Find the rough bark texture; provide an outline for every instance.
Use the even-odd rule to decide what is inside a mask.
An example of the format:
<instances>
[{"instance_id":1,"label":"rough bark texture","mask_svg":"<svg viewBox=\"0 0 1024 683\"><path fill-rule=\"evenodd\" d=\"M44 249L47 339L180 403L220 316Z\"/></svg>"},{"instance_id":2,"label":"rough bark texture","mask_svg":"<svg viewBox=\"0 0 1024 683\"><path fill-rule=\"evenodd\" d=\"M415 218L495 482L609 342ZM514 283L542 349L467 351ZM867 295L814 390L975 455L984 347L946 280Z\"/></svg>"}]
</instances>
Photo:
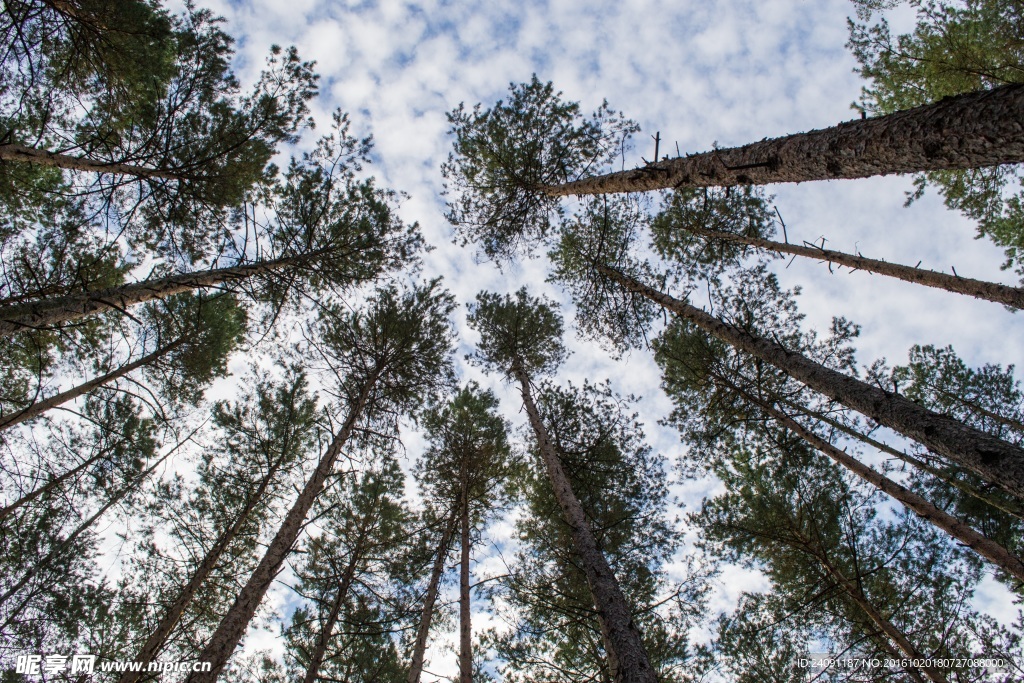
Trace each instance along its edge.
<instances>
[{"instance_id":1,"label":"rough bark texture","mask_svg":"<svg viewBox=\"0 0 1024 683\"><path fill-rule=\"evenodd\" d=\"M115 370L95 378L64 392L59 393L44 400L35 402L23 409L8 416L0 418L0 431L5 430L23 422L30 420L55 407L72 400L127 374L154 361L178 347L187 341L187 337L182 337L150 353Z\"/></svg>"},{"instance_id":2,"label":"rough bark texture","mask_svg":"<svg viewBox=\"0 0 1024 683\"><path fill-rule=\"evenodd\" d=\"M597 265L598 270L628 290L656 302L721 340L774 366L814 390L914 440L1024 500L1024 450L968 426L953 418L933 412L902 396L881 389L826 367L773 341L759 337L727 323L687 303L643 284L607 266Z\"/></svg>"},{"instance_id":3,"label":"rough bark texture","mask_svg":"<svg viewBox=\"0 0 1024 683\"><path fill-rule=\"evenodd\" d=\"M1024 289L1007 285L953 275L935 271L872 259L809 245L798 245L702 229L692 231L700 235L749 245L771 251L819 259L851 268L888 276L909 282L967 295L1016 308L1024 308Z\"/></svg>"},{"instance_id":4,"label":"rough bark texture","mask_svg":"<svg viewBox=\"0 0 1024 683\"><path fill-rule=\"evenodd\" d=\"M273 467L269 468L256 490L250 497L229 528L225 529L198 566L187 584L183 588L134 658L134 662L140 662L144 671L161 650L186 609L208 577L218 565L223 554L241 530L251 513L263 498L281 463L277 462ZM134 683L141 678L141 672L127 671L122 674L119 683Z\"/></svg>"},{"instance_id":5,"label":"rough bark texture","mask_svg":"<svg viewBox=\"0 0 1024 683\"><path fill-rule=\"evenodd\" d=\"M177 275L74 295L34 301L0 308L0 337L8 337L22 330L44 328L114 309L123 310L133 305L201 288L243 280L259 274L268 273L301 264L324 252L315 252L297 256L258 262L236 267L215 269Z\"/></svg>"},{"instance_id":6,"label":"rough bark texture","mask_svg":"<svg viewBox=\"0 0 1024 683\"><path fill-rule=\"evenodd\" d=\"M460 683L472 683L472 641L470 601L470 527L468 494L465 471L463 471L461 510L460 516L461 536L460 581L460 648L459 655Z\"/></svg>"},{"instance_id":7,"label":"rough bark texture","mask_svg":"<svg viewBox=\"0 0 1024 683\"><path fill-rule=\"evenodd\" d=\"M420 683L426 646L427 642L439 585L450 544L458 519L457 511L454 511L442 534L437 550L427 591L424 600L421 617L413 650L407 683Z\"/></svg>"},{"instance_id":8,"label":"rough bark texture","mask_svg":"<svg viewBox=\"0 0 1024 683\"><path fill-rule=\"evenodd\" d=\"M244 634L261 601L298 537L306 517L332 471L335 463L365 407L377 378L373 375L365 384L343 425L326 451L279 528L261 560L197 660L211 663L211 670L207 672L194 672L187 678L188 683L214 683Z\"/></svg>"},{"instance_id":9,"label":"rough bark texture","mask_svg":"<svg viewBox=\"0 0 1024 683\"><path fill-rule=\"evenodd\" d=\"M901 503L907 508L1024 583L1024 563L1005 548L935 506L926 499L866 465L812 432L792 418L769 404L734 386L730 386L781 424L838 464Z\"/></svg>"},{"instance_id":10,"label":"rough bark texture","mask_svg":"<svg viewBox=\"0 0 1024 683\"><path fill-rule=\"evenodd\" d=\"M584 195L657 190L684 187L700 187L811 181L954 169L965 169L1024 162L1024 86L1015 84L943 99L938 102L887 115L842 123L834 127L765 140L748 145L655 162L638 169L604 175L539 189L549 196Z\"/></svg>"},{"instance_id":11,"label":"rough bark texture","mask_svg":"<svg viewBox=\"0 0 1024 683\"><path fill-rule=\"evenodd\" d=\"M598 546L589 524L542 421L530 389L529 379L522 367L514 366L510 372L519 383L525 408L538 442L538 447L546 468L556 498L571 532L577 557L589 584L602 630L609 648L609 659L616 663L616 683L656 683L658 677L651 664L639 631L632 617L627 601L607 560Z\"/></svg>"},{"instance_id":12,"label":"rough bark texture","mask_svg":"<svg viewBox=\"0 0 1024 683\"><path fill-rule=\"evenodd\" d=\"M130 175L139 177L172 180L180 179L180 175L171 171L152 169L125 163L109 162L111 163L93 161L88 159L15 144L2 144L0 148L0 161L28 162L43 166L79 171Z\"/></svg>"}]
</instances>

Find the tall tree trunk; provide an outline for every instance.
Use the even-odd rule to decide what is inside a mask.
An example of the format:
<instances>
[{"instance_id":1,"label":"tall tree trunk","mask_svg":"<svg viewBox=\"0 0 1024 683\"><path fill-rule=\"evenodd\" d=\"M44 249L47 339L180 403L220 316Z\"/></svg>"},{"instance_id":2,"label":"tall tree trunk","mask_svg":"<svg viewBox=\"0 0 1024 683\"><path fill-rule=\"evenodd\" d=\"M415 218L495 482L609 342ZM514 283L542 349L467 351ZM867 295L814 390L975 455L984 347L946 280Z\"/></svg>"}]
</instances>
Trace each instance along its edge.
<instances>
[{"instance_id":1,"label":"tall tree trunk","mask_svg":"<svg viewBox=\"0 0 1024 683\"><path fill-rule=\"evenodd\" d=\"M905 658L914 660L927 661L927 657L911 643L907 636L878 610L863 593L860 586L849 579L820 553L814 553L816 559L826 572L857 605L874 626L896 645ZM904 668L915 680L921 680L921 672L933 683L949 683L943 673L934 667L912 665Z\"/></svg>"},{"instance_id":2,"label":"tall tree trunk","mask_svg":"<svg viewBox=\"0 0 1024 683\"><path fill-rule=\"evenodd\" d=\"M161 650L186 609L207 579L218 565L223 554L241 531L252 512L263 499L269 486L282 463L278 460L268 471L230 526L222 532L203 560L197 567L189 581L182 589L138 652L133 661L141 663L143 672ZM142 676L139 671L125 671L118 683L135 683Z\"/></svg>"},{"instance_id":3,"label":"tall tree trunk","mask_svg":"<svg viewBox=\"0 0 1024 683\"><path fill-rule=\"evenodd\" d=\"M95 378L66 391L62 392L43 400L35 402L23 409L0 419L0 432L16 425L34 418L55 407L70 401L152 362L169 353L186 342L190 338L186 336L178 339L142 357L115 370Z\"/></svg>"},{"instance_id":4,"label":"tall tree trunk","mask_svg":"<svg viewBox=\"0 0 1024 683\"><path fill-rule=\"evenodd\" d=\"M145 481L177 448L172 448L148 468L141 473L128 484L115 493L107 502L85 521L78 526L68 537L33 566L10 588L0 598L0 604L4 603L20 590L41 571L49 566L51 562L63 553L87 530L103 515L112 507L122 501ZM10 623L10 619L0 626L0 631Z\"/></svg>"},{"instance_id":5,"label":"tall tree trunk","mask_svg":"<svg viewBox=\"0 0 1024 683\"><path fill-rule=\"evenodd\" d=\"M906 281L998 303L1015 308L1024 308L1024 289L1007 285L957 276L931 270L882 261L822 248L811 245L798 245L710 230L686 228L692 232L702 236L748 245L771 251L825 260L829 262Z\"/></svg>"},{"instance_id":6,"label":"tall tree trunk","mask_svg":"<svg viewBox=\"0 0 1024 683\"><path fill-rule=\"evenodd\" d=\"M599 547L545 427L531 393L529 378L518 362L512 366L511 373L519 383L524 405L557 500L574 541L575 551L589 584L603 633L607 632L609 655L617 664L617 683L656 683L658 677L651 664L639 631L633 619L626 599L611 568Z\"/></svg>"},{"instance_id":7,"label":"tall tree trunk","mask_svg":"<svg viewBox=\"0 0 1024 683\"><path fill-rule=\"evenodd\" d=\"M19 499L7 505L0 509L0 523L17 510L43 495L53 490L100 460L114 448L103 448L99 453L87 459L67 472L56 477L44 485L23 496Z\"/></svg>"},{"instance_id":8,"label":"tall tree trunk","mask_svg":"<svg viewBox=\"0 0 1024 683\"><path fill-rule=\"evenodd\" d=\"M470 525L468 491L464 464L463 469L461 502L460 506L461 534L460 591L460 651L459 655L460 683L472 683L472 648L470 594Z\"/></svg>"},{"instance_id":9,"label":"tall tree trunk","mask_svg":"<svg viewBox=\"0 0 1024 683\"><path fill-rule=\"evenodd\" d=\"M47 167L80 171L129 175L138 177L171 180L181 179L181 174L171 171L147 168L127 163L109 162L100 162L81 157L72 156L17 144L0 144L0 161L26 162Z\"/></svg>"},{"instance_id":10,"label":"tall tree trunk","mask_svg":"<svg viewBox=\"0 0 1024 683\"><path fill-rule=\"evenodd\" d=\"M286 516L260 562L228 611L198 658L199 662L211 662L211 670L207 672L193 672L187 679L188 683L214 683L244 634L266 592L300 534L305 518L322 489L364 409L379 375L379 370L366 380L356 401L342 426Z\"/></svg>"},{"instance_id":11,"label":"tall tree trunk","mask_svg":"<svg viewBox=\"0 0 1024 683\"><path fill-rule=\"evenodd\" d=\"M723 321L681 300L654 289L603 264L597 264L596 269L630 291L648 298L723 341L772 365L814 390L920 443L1024 500L1024 450L966 425L953 418L933 412L902 396L881 389L826 367L773 341L759 337Z\"/></svg>"},{"instance_id":12,"label":"tall tree trunk","mask_svg":"<svg viewBox=\"0 0 1024 683\"><path fill-rule=\"evenodd\" d=\"M437 549L428 587L424 600L421 617L413 650L407 683L420 683L427 641L440 581L443 573L445 560L447 556L451 540L458 521L458 512L454 509L450 518L442 533Z\"/></svg>"},{"instance_id":13,"label":"tall tree trunk","mask_svg":"<svg viewBox=\"0 0 1024 683\"><path fill-rule=\"evenodd\" d=\"M943 170L966 169L1024 162L1024 128L1019 124L1024 108L1024 86L1014 84L947 98L934 103L883 116L842 123L834 127L767 140L743 146L665 160L656 160L644 167L537 189L550 196L584 195L658 190L662 189L812 181Z\"/></svg>"},{"instance_id":14,"label":"tall tree trunk","mask_svg":"<svg viewBox=\"0 0 1024 683\"><path fill-rule=\"evenodd\" d=\"M205 287L225 284L303 264L329 251L323 249L300 255L252 263L240 266L187 273L67 296L38 300L12 306L0 307L0 338L10 336L22 330L44 328L111 310L123 310L134 305Z\"/></svg>"},{"instance_id":15,"label":"tall tree trunk","mask_svg":"<svg viewBox=\"0 0 1024 683\"><path fill-rule=\"evenodd\" d=\"M338 621L349 590L353 582L357 566L362 559L362 544L365 539L367 515L364 519L364 524L361 528L361 535L353 551L348 564L342 575L342 579L334 598L326 621L322 626L303 678L303 683L315 683L329 644Z\"/></svg>"},{"instance_id":16,"label":"tall tree trunk","mask_svg":"<svg viewBox=\"0 0 1024 683\"><path fill-rule=\"evenodd\" d=\"M1004 547L938 508L924 498L857 460L842 450L818 436L765 400L756 397L722 377L715 375L720 385L737 393L822 453L863 480L900 502L905 507L1016 578L1024 582L1024 563Z\"/></svg>"},{"instance_id":17,"label":"tall tree trunk","mask_svg":"<svg viewBox=\"0 0 1024 683\"><path fill-rule=\"evenodd\" d=\"M921 470L972 497L1003 512L1024 521L1024 512L1014 508L1001 501L994 500L989 496L970 485L918 458L897 449L883 442L877 440L823 414L807 410L803 407L781 398L781 402L806 414L813 419L820 421L882 452L890 455L908 464Z\"/></svg>"}]
</instances>

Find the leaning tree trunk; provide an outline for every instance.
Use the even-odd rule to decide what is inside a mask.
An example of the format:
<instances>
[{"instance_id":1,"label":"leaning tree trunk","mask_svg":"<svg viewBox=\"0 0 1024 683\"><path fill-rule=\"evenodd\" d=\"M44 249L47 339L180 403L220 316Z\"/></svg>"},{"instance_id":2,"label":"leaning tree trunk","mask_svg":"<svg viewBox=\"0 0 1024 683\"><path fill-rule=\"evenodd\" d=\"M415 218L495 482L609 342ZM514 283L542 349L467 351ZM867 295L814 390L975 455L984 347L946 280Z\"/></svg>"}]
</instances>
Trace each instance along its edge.
<instances>
[{"instance_id":1,"label":"leaning tree trunk","mask_svg":"<svg viewBox=\"0 0 1024 683\"><path fill-rule=\"evenodd\" d=\"M241 531L252 512L263 499L281 463L280 459L270 467L257 488L248 499L229 528L225 529L166 612L134 658L135 662L141 663L141 668L144 672L150 663L161 650L186 609L207 579L217 567L223 554ZM135 683L141 676L140 671L125 671L119 679L119 683Z\"/></svg>"},{"instance_id":2,"label":"leaning tree trunk","mask_svg":"<svg viewBox=\"0 0 1024 683\"><path fill-rule=\"evenodd\" d=\"M449 522L445 527L438 545L427 591L425 597L421 617L413 650L407 683L419 683L424 661L425 651L440 581L444 570L444 566L455 527L458 522L458 511L453 511Z\"/></svg>"},{"instance_id":3,"label":"leaning tree trunk","mask_svg":"<svg viewBox=\"0 0 1024 683\"><path fill-rule=\"evenodd\" d=\"M739 349L774 366L814 390L918 442L1024 500L1024 450L966 425L953 418L933 412L902 396L884 390L826 367L771 340L759 337L710 315L686 302L654 289L603 264L597 264L596 269L630 291L652 300L703 330Z\"/></svg>"},{"instance_id":4,"label":"leaning tree trunk","mask_svg":"<svg viewBox=\"0 0 1024 683\"><path fill-rule=\"evenodd\" d=\"M17 144L1 144L0 149L0 161L26 162L47 167L89 172L128 175L144 178L171 180L181 179L181 174L173 171L147 168L131 164L115 162L102 162L80 157L72 156Z\"/></svg>"},{"instance_id":5,"label":"leaning tree trunk","mask_svg":"<svg viewBox=\"0 0 1024 683\"><path fill-rule=\"evenodd\" d=\"M197 660L211 663L211 670L207 672L194 672L187 678L188 683L214 683L241 639L265 594L299 536L304 520L332 471L342 449L350 437L367 403L380 371L366 380L344 423L289 511L258 565L211 637Z\"/></svg>"},{"instance_id":6,"label":"leaning tree trunk","mask_svg":"<svg viewBox=\"0 0 1024 683\"><path fill-rule=\"evenodd\" d=\"M691 232L703 236L747 245L771 251L825 260L854 269L893 277L904 281L967 295L1020 309L1024 307L1024 289L1003 284L952 275L936 271L883 261L809 245L797 245L735 234L703 229L687 228Z\"/></svg>"},{"instance_id":7,"label":"leaning tree trunk","mask_svg":"<svg viewBox=\"0 0 1024 683\"><path fill-rule=\"evenodd\" d=\"M43 495L53 490L100 460L114 448L108 446L96 454L85 460L78 465L53 479L46 484L34 490L0 509L0 523L17 510Z\"/></svg>"},{"instance_id":8,"label":"leaning tree trunk","mask_svg":"<svg viewBox=\"0 0 1024 683\"><path fill-rule=\"evenodd\" d=\"M472 683L472 641L470 601L470 526L468 490L464 465L463 468L461 503L461 541L460 576L460 642L459 665L460 672L459 679L460 683Z\"/></svg>"},{"instance_id":9,"label":"leaning tree trunk","mask_svg":"<svg viewBox=\"0 0 1024 683\"><path fill-rule=\"evenodd\" d=\"M0 432L16 425L34 418L51 409L72 400L125 375L158 359L182 345L189 339L186 335L144 356L113 371L95 378L66 391L57 394L41 401L35 402L23 409L0 419Z\"/></svg>"},{"instance_id":10,"label":"leaning tree trunk","mask_svg":"<svg viewBox=\"0 0 1024 683\"><path fill-rule=\"evenodd\" d=\"M900 629L883 615L867 598L858 584L848 578L822 555L815 553L815 558L824 570L857 605L874 626L896 645L905 658L927 663L928 658L918 649ZM943 673L935 667L913 664L903 668L916 680L921 680L920 671L933 683L949 683Z\"/></svg>"},{"instance_id":11,"label":"leaning tree trunk","mask_svg":"<svg viewBox=\"0 0 1024 683\"><path fill-rule=\"evenodd\" d=\"M525 408L537 440L540 453L545 465L556 498L571 532L575 547L575 553L586 576L594 601L599 620L609 648L609 659L615 662L616 683L656 683L657 675L651 664L639 630L632 617L627 601L611 568L599 547L541 418L531 393L529 377L518 362L512 366L511 374L519 382Z\"/></svg>"},{"instance_id":12,"label":"leaning tree trunk","mask_svg":"<svg viewBox=\"0 0 1024 683\"><path fill-rule=\"evenodd\" d=\"M752 395L747 391L716 375L719 384L728 390L734 391L833 461L901 503L905 507L1016 578L1024 582L1024 563L1004 547L936 507L926 499L866 465L817 435L766 401Z\"/></svg>"},{"instance_id":13,"label":"leaning tree trunk","mask_svg":"<svg viewBox=\"0 0 1024 683\"><path fill-rule=\"evenodd\" d=\"M323 624L314 649L310 655L310 659L303 678L303 683L315 683L332 637L334 629L338 622L349 590L353 582L358 564L362 559L362 550L361 546L364 539L365 531L365 526L343 574L342 579L330 608L327 620Z\"/></svg>"},{"instance_id":14,"label":"leaning tree trunk","mask_svg":"<svg viewBox=\"0 0 1024 683\"><path fill-rule=\"evenodd\" d=\"M855 178L902 173L976 168L1024 162L1024 127L1020 123L1024 110L1024 85L1014 84L942 99L935 103L874 118L845 122L833 127L757 142L744 146L654 162L640 168L537 189L550 196L583 195L647 191L685 187L725 186Z\"/></svg>"},{"instance_id":15,"label":"leaning tree trunk","mask_svg":"<svg viewBox=\"0 0 1024 683\"><path fill-rule=\"evenodd\" d=\"M227 268L222 268L182 274L79 294L40 300L0 308L0 338L8 337L22 330L44 328L111 310L123 310L134 305L205 287L225 284L299 265L325 253L328 250L318 250L310 253Z\"/></svg>"}]
</instances>

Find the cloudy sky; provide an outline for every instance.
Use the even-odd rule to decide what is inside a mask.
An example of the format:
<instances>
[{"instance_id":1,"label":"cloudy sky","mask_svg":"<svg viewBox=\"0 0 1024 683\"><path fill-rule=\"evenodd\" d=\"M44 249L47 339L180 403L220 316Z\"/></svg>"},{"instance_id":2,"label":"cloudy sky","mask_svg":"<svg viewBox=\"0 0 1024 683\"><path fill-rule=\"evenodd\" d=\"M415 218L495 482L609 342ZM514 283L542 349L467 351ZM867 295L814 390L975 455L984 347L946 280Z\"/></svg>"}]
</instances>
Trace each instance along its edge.
<instances>
[{"instance_id":1,"label":"cloudy sky","mask_svg":"<svg viewBox=\"0 0 1024 683\"><path fill-rule=\"evenodd\" d=\"M226 30L237 38L239 76L251 82L272 44L296 45L304 59L317 60L323 92L313 108L323 131L334 108L350 111L356 133L372 133L376 142L374 174L386 185L411 195L401 209L406 220L419 222L434 250L426 259L426 276L441 275L463 303L482 289L510 292L525 284L569 305L560 291L544 283L548 262L539 258L502 273L451 243L451 231L444 219L439 166L450 150L445 114L460 103L489 105L506 93L509 83L526 81L535 73L591 112L605 99L644 128L626 159L627 167L653 155L652 133L660 131L664 149L697 152L830 125L852 118L861 83L845 45L852 4L843 0L719 0L667 3L644 0L492 0L488 2L347 2L343 0L197 0L227 19ZM902 363L911 344L953 345L971 365L1018 363L1024 349L1024 318L992 304L859 273L831 273L820 263L783 261L776 267L784 286L802 285L800 305L810 327L825 328L833 315L843 315L863 325L858 354L862 365L881 357ZM826 239L832 248L947 271L954 265L960 275L1011 282L1011 276L999 270L1002 253L988 242L975 240L973 227L930 195L906 209L902 205L911 184L908 178L877 178L772 188L792 241ZM641 352L617 363L591 345L571 341L574 354L562 372L561 380L609 379L619 392L643 395L642 414L652 444L671 459L679 454L678 436L655 423L669 411L654 364ZM510 419L521 422L514 393L465 366L465 375L495 389L506 402ZM982 608L1011 618L998 588L988 584L977 601ZM756 575L733 576L715 604L727 606L741 588L757 586ZM454 657L438 649L429 671L452 672ZM457 320L466 354L476 337L464 327L464 309ZM913 16L897 13L889 17L895 30L910 28ZM692 487L680 491L691 510L705 492ZM270 645L269 632L250 641ZM477 573L485 576L490 565L482 561Z\"/></svg>"}]
</instances>

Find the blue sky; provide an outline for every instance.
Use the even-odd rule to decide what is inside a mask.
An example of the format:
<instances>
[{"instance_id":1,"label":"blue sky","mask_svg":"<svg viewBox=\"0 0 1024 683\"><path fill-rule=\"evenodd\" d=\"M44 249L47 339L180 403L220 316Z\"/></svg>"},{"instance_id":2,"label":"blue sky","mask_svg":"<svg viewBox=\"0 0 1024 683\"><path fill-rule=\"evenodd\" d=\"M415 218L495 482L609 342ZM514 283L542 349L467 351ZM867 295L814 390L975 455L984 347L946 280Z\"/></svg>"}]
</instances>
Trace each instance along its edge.
<instances>
[{"instance_id":1,"label":"blue sky","mask_svg":"<svg viewBox=\"0 0 1024 683\"><path fill-rule=\"evenodd\" d=\"M297 45L303 58L317 60L324 91L313 107L322 131L337 106L351 113L356 133L373 133L376 143L374 173L384 185L410 194L402 207L403 218L418 222L435 250L426 257L425 276L441 275L464 304L481 289L511 292L525 284L570 306L560 290L544 283L548 265L542 257L501 272L451 243L451 231L444 219L440 165L450 150L445 114L461 102L489 104L504 95L510 82L527 81L534 72L590 112L604 99L643 126L635 148L626 155L627 167L654 153L649 135L660 131L664 149L696 152L829 125L856 117L850 107L862 84L846 47L849 2L789 0L657 3L652 0L578 1L495 0L485 3L429 1L417 3L304 0L200 0L200 4L227 18L226 30L238 39L238 71L244 83L254 79L271 44ZM833 315L843 315L863 325L858 357L863 365L882 357L902 363L911 344L953 345L971 365L1019 363L1024 356L1024 318L995 305L861 273L830 273L824 265L804 260L775 266L785 287L802 286L799 302L809 326L824 330ZM999 270L1003 254L986 241L974 240L974 226L944 208L934 193L904 209L910 178L878 178L772 188L792 241L826 239L832 248L948 271L954 265L960 275L1011 282L1010 275ZM561 371L560 380L609 379L619 392L642 395L641 412L652 445L673 459L680 451L677 434L656 425L670 407L660 392L658 371L644 352L616 362L593 345L570 340L573 356ZM749 572L732 574L714 604L725 609L742 589L758 586L759 578ZM510 420L521 422L515 394L473 368L463 367L465 375L495 389L508 407ZM977 603L1006 619L1014 617L997 587L990 586ZM455 658L436 648L430 671L451 673ZM465 310L456 319L463 342L459 357L471 350L475 335L465 327ZM895 30L909 28L911 15L898 12L889 18ZM691 485L680 493L693 506L706 491ZM250 638L250 647L272 644L270 633ZM481 577L494 566L484 560L477 569Z\"/></svg>"}]
</instances>

